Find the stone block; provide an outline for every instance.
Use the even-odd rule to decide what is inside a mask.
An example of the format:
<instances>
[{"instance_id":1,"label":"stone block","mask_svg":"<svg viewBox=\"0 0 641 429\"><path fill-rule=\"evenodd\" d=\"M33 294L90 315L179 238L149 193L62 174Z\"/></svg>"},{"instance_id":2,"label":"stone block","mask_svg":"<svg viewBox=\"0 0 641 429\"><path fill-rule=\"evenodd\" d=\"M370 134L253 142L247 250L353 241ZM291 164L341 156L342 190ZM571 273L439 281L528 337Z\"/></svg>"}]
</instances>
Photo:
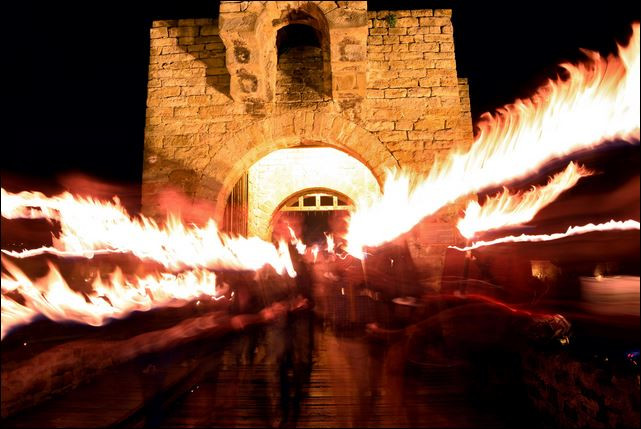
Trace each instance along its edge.
<instances>
[{"instance_id":1,"label":"stone block","mask_svg":"<svg viewBox=\"0 0 641 429\"><path fill-rule=\"evenodd\" d=\"M397 130L401 130L408 131L413 129L414 122L409 120L400 120L395 123L395 129Z\"/></svg>"},{"instance_id":2,"label":"stone block","mask_svg":"<svg viewBox=\"0 0 641 429\"><path fill-rule=\"evenodd\" d=\"M180 87L163 87L161 88L157 88L148 90L148 96L154 98L159 98L174 97L180 95Z\"/></svg>"},{"instance_id":3,"label":"stone block","mask_svg":"<svg viewBox=\"0 0 641 429\"><path fill-rule=\"evenodd\" d=\"M381 142L387 142L402 141L407 140L407 131L381 131L376 133L378 137Z\"/></svg>"},{"instance_id":4,"label":"stone block","mask_svg":"<svg viewBox=\"0 0 641 429\"><path fill-rule=\"evenodd\" d=\"M412 43L408 46L410 51L419 52L438 52L439 50L439 44L435 42L431 42L433 43ZM420 40L423 40L422 36Z\"/></svg>"},{"instance_id":5,"label":"stone block","mask_svg":"<svg viewBox=\"0 0 641 429\"><path fill-rule=\"evenodd\" d=\"M188 52L193 52L202 51L205 49L205 45L203 44L195 44L197 45L192 45L188 47Z\"/></svg>"},{"instance_id":6,"label":"stone block","mask_svg":"<svg viewBox=\"0 0 641 429\"><path fill-rule=\"evenodd\" d=\"M150 38L153 39L168 37L168 29L165 27L156 27L150 29Z\"/></svg>"},{"instance_id":7,"label":"stone block","mask_svg":"<svg viewBox=\"0 0 641 429\"><path fill-rule=\"evenodd\" d=\"M423 40L426 42L437 42L442 43L440 42L452 43L453 39L452 35L444 34L436 34L426 33L428 34L423 34Z\"/></svg>"},{"instance_id":8,"label":"stone block","mask_svg":"<svg viewBox=\"0 0 641 429\"><path fill-rule=\"evenodd\" d=\"M453 60L435 60L435 68L440 69L455 69L456 65L455 60L451 59Z\"/></svg>"},{"instance_id":9,"label":"stone block","mask_svg":"<svg viewBox=\"0 0 641 429\"><path fill-rule=\"evenodd\" d=\"M191 96L185 97L187 101L189 106L205 106L209 105L211 100L209 96L207 95L193 95L195 96Z\"/></svg>"},{"instance_id":10,"label":"stone block","mask_svg":"<svg viewBox=\"0 0 641 429\"><path fill-rule=\"evenodd\" d=\"M200 27L192 26L194 27L173 27L169 28L169 37L194 37L199 35Z\"/></svg>"},{"instance_id":11,"label":"stone block","mask_svg":"<svg viewBox=\"0 0 641 429\"><path fill-rule=\"evenodd\" d=\"M392 49L392 52L409 52L409 45L405 43L400 43L402 44L391 45Z\"/></svg>"},{"instance_id":12,"label":"stone block","mask_svg":"<svg viewBox=\"0 0 641 429\"><path fill-rule=\"evenodd\" d=\"M438 87L433 87L432 90L432 94L435 96L454 96L459 95L459 91L457 86L440 86Z\"/></svg>"},{"instance_id":13,"label":"stone block","mask_svg":"<svg viewBox=\"0 0 641 429\"><path fill-rule=\"evenodd\" d=\"M414 27L418 25L419 23L418 19L414 17L404 17L402 18L398 18L396 23L396 27Z\"/></svg>"},{"instance_id":14,"label":"stone block","mask_svg":"<svg viewBox=\"0 0 641 429\"><path fill-rule=\"evenodd\" d=\"M147 116L150 117L159 117L163 118L172 117L173 115L173 111L174 109L170 107L150 107L148 108L147 109Z\"/></svg>"},{"instance_id":15,"label":"stone block","mask_svg":"<svg viewBox=\"0 0 641 429\"><path fill-rule=\"evenodd\" d=\"M454 52L424 52L424 56L426 59L443 60L454 60Z\"/></svg>"},{"instance_id":16,"label":"stone block","mask_svg":"<svg viewBox=\"0 0 641 429\"><path fill-rule=\"evenodd\" d=\"M411 88L417 86L418 82L417 79L411 78L398 78L390 81L389 86L391 88Z\"/></svg>"},{"instance_id":17,"label":"stone block","mask_svg":"<svg viewBox=\"0 0 641 429\"><path fill-rule=\"evenodd\" d=\"M152 22L152 27L166 27L173 26L177 25L177 20L158 20Z\"/></svg>"},{"instance_id":18,"label":"stone block","mask_svg":"<svg viewBox=\"0 0 641 429\"><path fill-rule=\"evenodd\" d=\"M388 33L388 28L376 27L374 28L369 29L369 35L387 35Z\"/></svg>"},{"instance_id":19,"label":"stone block","mask_svg":"<svg viewBox=\"0 0 641 429\"><path fill-rule=\"evenodd\" d=\"M394 122L390 121L371 121L366 124L365 127L368 131L374 132L379 131L389 131L394 130L395 126Z\"/></svg>"},{"instance_id":20,"label":"stone block","mask_svg":"<svg viewBox=\"0 0 641 429\"><path fill-rule=\"evenodd\" d=\"M388 45L393 44L397 44L400 42L399 37L400 36L392 36L386 35L388 36L383 36L383 40L384 44Z\"/></svg>"},{"instance_id":21,"label":"stone block","mask_svg":"<svg viewBox=\"0 0 641 429\"><path fill-rule=\"evenodd\" d=\"M448 16L448 17L452 16L452 10L450 9L438 9L434 10L434 16Z\"/></svg>"},{"instance_id":22,"label":"stone block","mask_svg":"<svg viewBox=\"0 0 641 429\"><path fill-rule=\"evenodd\" d=\"M393 11L393 13L397 18L410 17L412 16L411 11L409 10L397 10Z\"/></svg>"},{"instance_id":23,"label":"stone block","mask_svg":"<svg viewBox=\"0 0 641 429\"><path fill-rule=\"evenodd\" d=\"M195 117L198 113L198 107L176 107L174 110L174 116L179 117Z\"/></svg>"},{"instance_id":24,"label":"stone block","mask_svg":"<svg viewBox=\"0 0 641 429\"><path fill-rule=\"evenodd\" d=\"M391 52L392 50L392 46L388 45L368 45L368 52L372 53L383 52Z\"/></svg>"},{"instance_id":25,"label":"stone block","mask_svg":"<svg viewBox=\"0 0 641 429\"><path fill-rule=\"evenodd\" d=\"M434 139L437 140L447 140L451 141L456 137L455 132L454 130L439 130L434 132Z\"/></svg>"},{"instance_id":26,"label":"stone block","mask_svg":"<svg viewBox=\"0 0 641 429\"><path fill-rule=\"evenodd\" d=\"M171 55L180 53L184 52L184 48L176 45L171 45L173 46L163 46L161 49L161 55L165 56L166 55Z\"/></svg>"},{"instance_id":27,"label":"stone block","mask_svg":"<svg viewBox=\"0 0 641 429\"><path fill-rule=\"evenodd\" d=\"M408 139L411 140L429 141L433 140L434 137L434 133L430 131L408 131ZM416 125L415 123L415 127L416 129Z\"/></svg>"},{"instance_id":28,"label":"stone block","mask_svg":"<svg viewBox=\"0 0 641 429\"><path fill-rule=\"evenodd\" d=\"M403 98L407 96L407 90L405 89L386 89L385 92L385 98Z\"/></svg>"},{"instance_id":29,"label":"stone block","mask_svg":"<svg viewBox=\"0 0 641 429\"><path fill-rule=\"evenodd\" d=\"M431 9L417 9L415 10L411 10L411 15L415 17L422 17L429 16L433 16L433 10Z\"/></svg>"},{"instance_id":30,"label":"stone block","mask_svg":"<svg viewBox=\"0 0 641 429\"><path fill-rule=\"evenodd\" d=\"M414 125L414 129L420 131L430 130L433 131L439 130L445 128L445 120L441 118L429 117L417 121Z\"/></svg>"},{"instance_id":31,"label":"stone block","mask_svg":"<svg viewBox=\"0 0 641 429\"><path fill-rule=\"evenodd\" d=\"M200 27L200 32L198 33L202 36L214 36L219 35L219 29L217 25L206 25L208 26L204 26Z\"/></svg>"},{"instance_id":32,"label":"stone block","mask_svg":"<svg viewBox=\"0 0 641 429\"><path fill-rule=\"evenodd\" d=\"M394 27L388 29L388 34L391 35L406 35L407 33L407 28L405 27Z\"/></svg>"},{"instance_id":33,"label":"stone block","mask_svg":"<svg viewBox=\"0 0 641 429\"><path fill-rule=\"evenodd\" d=\"M207 43L205 47L206 50L215 51L224 51L224 44L222 43Z\"/></svg>"},{"instance_id":34,"label":"stone block","mask_svg":"<svg viewBox=\"0 0 641 429\"><path fill-rule=\"evenodd\" d=\"M175 46L177 45L177 39L175 38L160 38L156 39L151 39L150 42L150 47L154 48L154 47Z\"/></svg>"},{"instance_id":35,"label":"stone block","mask_svg":"<svg viewBox=\"0 0 641 429\"><path fill-rule=\"evenodd\" d=\"M408 91L408 97L417 98L430 97L433 95L432 92L432 88L421 88L423 87L418 88L414 87L415 88L409 88Z\"/></svg>"},{"instance_id":36,"label":"stone block","mask_svg":"<svg viewBox=\"0 0 641 429\"><path fill-rule=\"evenodd\" d=\"M403 78L413 78L417 79L416 84L418 84L418 79L426 76L426 69L413 69L411 70L402 70L398 71L398 77Z\"/></svg>"},{"instance_id":37,"label":"stone block","mask_svg":"<svg viewBox=\"0 0 641 429\"><path fill-rule=\"evenodd\" d=\"M422 27L431 26L441 26L450 25L451 23L451 19L447 17L427 17L423 18L420 18L420 23Z\"/></svg>"}]
</instances>

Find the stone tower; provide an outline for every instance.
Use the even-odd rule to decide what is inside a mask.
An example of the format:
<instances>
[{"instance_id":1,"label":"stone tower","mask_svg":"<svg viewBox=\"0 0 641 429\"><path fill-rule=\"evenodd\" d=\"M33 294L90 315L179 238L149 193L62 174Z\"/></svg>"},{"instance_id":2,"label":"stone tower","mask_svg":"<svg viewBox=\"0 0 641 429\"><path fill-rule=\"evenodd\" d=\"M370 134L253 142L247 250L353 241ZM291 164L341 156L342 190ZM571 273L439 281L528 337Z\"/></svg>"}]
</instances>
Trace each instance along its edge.
<instances>
[{"instance_id":1,"label":"stone tower","mask_svg":"<svg viewBox=\"0 0 641 429\"><path fill-rule=\"evenodd\" d=\"M217 19L186 19L154 22L150 32L151 41L143 179L143 211L151 216L160 215L158 195L169 184L195 200L211 202L213 218L222 223L235 225L234 231L270 238L269 222L284 202L309 189L323 189L356 201L362 194L379 193L387 168L400 167L422 173L428 172L435 158L453 149L467 147L473 139L467 81L457 76L451 10L431 9L368 11L365 1L222 1ZM427 270L440 270L445 248L456 240L452 219L455 208L449 208L434 216L428 226L419 226L408 238L413 257ZM310 149L324 149L328 154L320 166ZM331 148L343 153L331 155Z\"/></svg>"}]
</instances>

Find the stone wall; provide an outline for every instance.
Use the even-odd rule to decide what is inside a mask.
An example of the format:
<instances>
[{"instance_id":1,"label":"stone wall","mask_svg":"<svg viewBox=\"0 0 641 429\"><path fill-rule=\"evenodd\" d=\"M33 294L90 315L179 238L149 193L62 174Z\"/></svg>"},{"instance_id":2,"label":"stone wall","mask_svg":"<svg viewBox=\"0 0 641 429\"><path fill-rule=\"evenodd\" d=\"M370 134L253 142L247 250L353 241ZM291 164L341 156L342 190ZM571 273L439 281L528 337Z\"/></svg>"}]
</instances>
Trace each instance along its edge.
<instances>
[{"instance_id":1,"label":"stone wall","mask_svg":"<svg viewBox=\"0 0 641 429\"><path fill-rule=\"evenodd\" d=\"M428 172L435 158L444 155L456 145L465 146L472 142L471 119L469 112L469 99L461 97L456 69L451 10L412 10L408 11L381 11L368 13L368 83L367 96L369 107L366 118L366 128L377 136L403 165L419 172ZM461 106L462 98L468 108L466 113Z\"/></svg>"},{"instance_id":2,"label":"stone wall","mask_svg":"<svg viewBox=\"0 0 641 429\"><path fill-rule=\"evenodd\" d=\"M279 56L278 60L276 84L276 101L280 103L292 103L294 108L299 108L301 103L315 103L321 101L325 98L323 91L324 87L323 72L323 61L321 48L310 46L295 47Z\"/></svg>"},{"instance_id":3,"label":"stone wall","mask_svg":"<svg viewBox=\"0 0 641 429\"><path fill-rule=\"evenodd\" d=\"M157 197L161 189L168 185L178 188L192 198L214 202L216 209L212 216L221 221L227 196L238 179L257 161L274 150L296 146L309 141L343 150L363 163L382 184L387 168L399 166L420 173L428 173L436 157L445 157L453 148L466 148L473 141L467 84L457 76L450 10L368 11L366 2L324 2L221 2L219 20L193 19L154 22L150 32L151 40L148 103L143 176L143 213L154 216L163 215ZM321 98L303 96L287 98L278 89L276 33L289 24L309 25L320 34L322 47L328 44L331 91ZM443 251L428 242L417 242L416 248L442 261ZM452 218L440 216L438 229L448 230L454 235Z\"/></svg>"}]
</instances>

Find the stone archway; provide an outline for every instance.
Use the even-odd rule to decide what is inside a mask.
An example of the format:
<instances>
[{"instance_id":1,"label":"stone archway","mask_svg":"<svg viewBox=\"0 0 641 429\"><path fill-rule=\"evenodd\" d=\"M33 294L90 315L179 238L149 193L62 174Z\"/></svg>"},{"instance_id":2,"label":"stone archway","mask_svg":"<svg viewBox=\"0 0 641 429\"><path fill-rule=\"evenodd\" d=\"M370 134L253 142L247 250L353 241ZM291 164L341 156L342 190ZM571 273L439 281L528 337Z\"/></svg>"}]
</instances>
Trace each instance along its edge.
<instances>
[{"instance_id":1,"label":"stone archway","mask_svg":"<svg viewBox=\"0 0 641 429\"><path fill-rule=\"evenodd\" d=\"M202 179L196 193L197 198L215 201L216 207L214 215L215 220L220 223L223 217L227 197L234 185L249 167L266 155L276 150L298 146L307 142L333 147L349 154L367 166L381 187L387 170L399 167L398 162L387 148L372 134L358 125L338 115L311 111L297 111L267 118L249 125L226 141L204 169Z\"/></svg>"},{"instance_id":2,"label":"stone archway","mask_svg":"<svg viewBox=\"0 0 641 429\"><path fill-rule=\"evenodd\" d=\"M342 151L328 147L279 149L266 155L250 167L248 173L248 235L254 235L268 240L271 220L280 205L292 196L306 189L328 189L347 197L350 201L370 203L380 192L380 187L371 171L361 162Z\"/></svg>"}]
</instances>

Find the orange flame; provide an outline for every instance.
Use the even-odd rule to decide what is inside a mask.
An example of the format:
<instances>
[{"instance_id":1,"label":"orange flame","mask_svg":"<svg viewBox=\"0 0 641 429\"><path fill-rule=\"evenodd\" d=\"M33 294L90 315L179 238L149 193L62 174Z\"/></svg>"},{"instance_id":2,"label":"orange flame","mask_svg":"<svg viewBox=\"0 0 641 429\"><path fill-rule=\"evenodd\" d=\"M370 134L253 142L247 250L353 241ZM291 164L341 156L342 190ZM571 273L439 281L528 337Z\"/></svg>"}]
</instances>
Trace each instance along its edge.
<instances>
[{"instance_id":1,"label":"orange flame","mask_svg":"<svg viewBox=\"0 0 641 429\"><path fill-rule=\"evenodd\" d=\"M295 232L292 227L288 225L287 227L290 233L291 238L290 243L295 246L296 249L300 255L305 255L307 248L307 247L297 236Z\"/></svg>"},{"instance_id":2,"label":"orange flame","mask_svg":"<svg viewBox=\"0 0 641 429\"><path fill-rule=\"evenodd\" d=\"M316 244L314 244L311 249L311 252L313 256L313 262L316 263L318 255L320 250L318 245Z\"/></svg>"},{"instance_id":3,"label":"orange flame","mask_svg":"<svg viewBox=\"0 0 641 429\"><path fill-rule=\"evenodd\" d=\"M129 279L118 268L104 280L98 274L92 285L93 293L85 294L72 290L54 264L48 263L49 271L44 277L33 280L17 267L3 257L2 264L8 273L2 273L2 292L1 337L17 325L28 323L35 317L41 314L55 321L75 321L95 326L103 325L109 318L123 318L135 310L144 311L157 307L180 306L193 299L205 296L215 299L223 298L220 292L216 290L214 273L200 269L175 274L165 273ZM19 293L24 299L24 305L4 294L9 291Z\"/></svg>"},{"instance_id":4,"label":"orange flame","mask_svg":"<svg viewBox=\"0 0 641 429\"><path fill-rule=\"evenodd\" d=\"M10 193L2 189L2 216L6 218L41 218L60 221L61 231L59 237L54 237L53 246L16 252L1 250L6 254L21 258L47 253L63 256L80 256L90 258L99 253L131 253L142 259L154 260L171 269L177 269L197 267L212 269L228 268L257 270L268 264L282 274L286 272L291 276L295 275L286 243L281 241L277 247L257 237L233 237L220 233L215 222L210 219L204 228L188 227L175 216L169 216L164 227L159 226L155 221L144 216L132 218L115 197L113 202L103 202L90 198L77 197L67 192L53 197L48 197L38 192L21 192L17 194Z\"/></svg>"},{"instance_id":5,"label":"orange flame","mask_svg":"<svg viewBox=\"0 0 641 429\"><path fill-rule=\"evenodd\" d=\"M182 304L204 294L215 298L215 275L205 269L227 268L256 270L269 263L279 272L295 275L286 243L282 241L276 246L257 238L231 237L220 232L212 219L203 228L187 226L176 217L169 217L164 227L143 216L132 218L114 197L114 202L104 202L65 193L51 198L36 192L9 193L1 189L2 216L6 218L39 218L60 222L61 232L53 241L53 246L19 252L1 251L16 257L26 257L46 253L89 258L100 253L131 253L140 258L154 260L171 269L194 268L187 272L126 279L120 270L114 271L104 283L98 275L92 293L85 295L72 290L52 264L46 277L33 280L8 261L1 261L7 273L2 273L2 337L13 327L42 314L53 320L72 320L99 326L110 318L124 317L132 311ZM357 210L352 214L347 235L348 252L362 258L364 247L378 245L394 239L443 206L471 193L536 173L546 162L584 149L596 147L612 139L639 140L639 24L634 24L632 38L627 47L619 47L619 57L602 58L597 53L587 53L588 61L580 65L563 64L570 77L565 80L550 81L531 100L521 100L483 119L476 142L466 154L453 154L444 161L435 163L428 176L413 187L408 173L388 175L384 194L372 203L357 201ZM469 207L461 227L464 234L472 236L475 231L498 228L526 221L585 173L570 165L565 172L554 177L548 185L523 194L510 195L506 192L476 209ZM595 231L639 229L639 221L629 221L571 227L564 233L533 236L504 237L490 242L478 242L462 251L503 242L544 241ZM24 297L24 305L12 298L11 291ZM290 228L295 244L304 246ZM556 187L557 180L567 182Z\"/></svg>"},{"instance_id":6,"label":"orange flame","mask_svg":"<svg viewBox=\"0 0 641 429\"><path fill-rule=\"evenodd\" d=\"M587 61L578 65L562 64L570 78L547 82L530 100L519 100L493 115L486 114L479 125L480 131L475 142L466 154L453 154L442 163L436 162L427 177L415 186L411 188L409 173L390 174L385 183L384 194L371 204L361 201L357 201L357 210L352 214L347 235L348 250L352 255L363 258L364 247L383 244L408 231L422 219L461 197L483 189L536 173L543 165L553 160L584 149L594 148L613 139L638 141L640 128L639 63L640 36L639 24L635 22L631 39L627 46L619 46L619 56L601 57L598 53L586 51Z\"/></svg>"},{"instance_id":7,"label":"orange flame","mask_svg":"<svg viewBox=\"0 0 641 429\"><path fill-rule=\"evenodd\" d=\"M335 251L335 243L333 235L330 233L326 233L325 231L326 241L326 249L327 253L333 254Z\"/></svg>"},{"instance_id":8,"label":"orange flame","mask_svg":"<svg viewBox=\"0 0 641 429\"><path fill-rule=\"evenodd\" d=\"M534 187L528 192L512 194L505 188L503 192L487 200L482 207L475 201L468 202L464 218L460 219L457 225L458 229L465 238L470 239L478 232L497 229L508 226L518 225L529 221L544 207L550 204L562 193L576 184L580 178L590 175L591 172L580 166L570 163L564 171L552 177L546 186Z\"/></svg>"},{"instance_id":9,"label":"orange flame","mask_svg":"<svg viewBox=\"0 0 641 429\"><path fill-rule=\"evenodd\" d=\"M634 220L618 221L610 220L609 222L598 224L594 224L590 223L582 226L571 226L564 232L560 233L533 235L524 234L517 236L508 236L489 241L479 241L465 247L449 246L451 248L461 251L473 250L482 247L503 243L536 242L551 241L571 236L584 234L592 232L617 230L621 231L626 230L640 230L640 223Z\"/></svg>"}]
</instances>

